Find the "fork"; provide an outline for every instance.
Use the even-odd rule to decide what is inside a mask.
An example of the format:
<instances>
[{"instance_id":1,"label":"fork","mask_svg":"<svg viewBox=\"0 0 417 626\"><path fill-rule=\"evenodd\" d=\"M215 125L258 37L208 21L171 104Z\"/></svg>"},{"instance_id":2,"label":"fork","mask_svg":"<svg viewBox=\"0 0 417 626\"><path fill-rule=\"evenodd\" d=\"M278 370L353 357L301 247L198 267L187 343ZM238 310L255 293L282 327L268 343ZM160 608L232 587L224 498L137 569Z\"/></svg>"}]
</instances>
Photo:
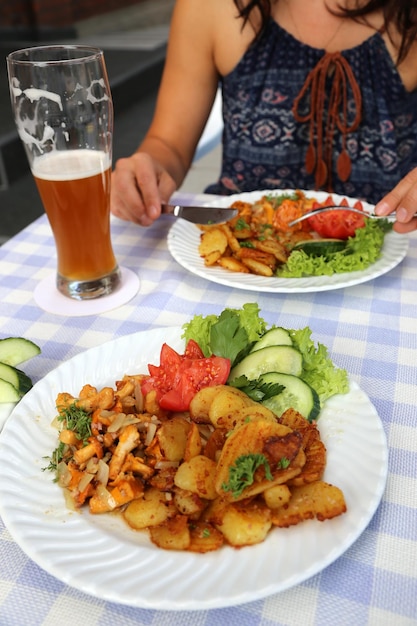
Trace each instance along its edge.
<instances>
[{"instance_id":1,"label":"fork","mask_svg":"<svg viewBox=\"0 0 417 626\"><path fill-rule=\"evenodd\" d=\"M376 219L386 219L390 221L395 221L396 217L396 213L392 213L387 215L377 215L372 213L368 213L362 210L353 207L347 206L335 205L333 206L328 206L314 209L295 219L288 223L288 226L291 227L304 220L314 215L327 212L340 210L353 212L364 216Z\"/></svg>"}]
</instances>

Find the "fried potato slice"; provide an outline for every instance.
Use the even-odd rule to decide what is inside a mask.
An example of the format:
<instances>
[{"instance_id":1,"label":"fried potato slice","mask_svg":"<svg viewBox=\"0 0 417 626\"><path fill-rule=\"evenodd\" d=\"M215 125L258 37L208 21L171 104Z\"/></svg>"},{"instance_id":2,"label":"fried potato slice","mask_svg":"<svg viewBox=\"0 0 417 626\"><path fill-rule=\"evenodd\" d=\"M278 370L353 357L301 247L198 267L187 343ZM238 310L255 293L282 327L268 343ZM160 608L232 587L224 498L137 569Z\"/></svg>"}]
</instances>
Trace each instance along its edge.
<instances>
[{"instance_id":1,"label":"fried potato slice","mask_svg":"<svg viewBox=\"0 0 417 626\"><path fill-rule=\"evenodd\" d=\"M182 489L196 494L200 497L206 499L211 500L217 497L215 486L216 463L203 455L198 455L183 463L179 467L176 473L174 481L176 486Z\"/></svg>"},{"instance_id":2,"label":"fried potato slice","mask_svg":"<svg viewBox=\"0 0 417 626\"><path fill-rule=\"evenodd\" d=\"M267 265L254 259L246 258L241 260L248 268L252 273L263 276L270 277L274 274L273 270Z\"/></svg>"},{"instance_id":3,"label":"fried potato slice","mask_svg":"<svg viewBox=\"0 0 417 626\"><path fill-rule=\"evenodd\" d=\"M261 250L257 248L255 240L251 244L255 247L251 248L242 247L240 253L240 258L244 264L248 259L250 259L268 266L272 269L274 269L276 265L276 259L273 253L266 252Z\"/></svg>"},{"instance_id":4,"label":"fried potato slice","mask_svg":"<svg viewBox=\"0 0 417 626\"><path fill-rule=\"evenodd\" d=\"M276 422L264 420L259 420L245 423L230 434L225 443L218 462L215 479L215 488L217 493L226 501L236 502L260 493L276 484L283 483L299 474L305 458L304 454L296 455L286 469L282 469L278 464L271 468L272 481L267 477L265 466L261 466L256 470L252 482L247 484L237 495L230 485L231 476L230 471L233 467L238 468L242 463L242 458L255 454L264 455L266 443L275 438L281 438L293 432L290 428Z\"/></svg>"},{"instance_id":5,"label":"fried potato slice","mask_svg":"<svg viewBox=\"0 0 417 626\"><path fill-rule=\"evenodd\" d=\"M272 525L279 527L287 527L298 524L302 521L315 518L320 521L333 518L344 513L347 509L343 493L339 488L323 481L317 481L308 484L291 488L291 497L289 502L278 509L272 510Z\"/></svg>"},{"instance_id":6,"label":"fried potato slice","mask_svg":"<svg viewBox=\"0 0 417 626\"><path fill-rule=\"evenodd\" d=\"M217 261L224 253L227 247L228 243L226 235L221 228L215 228L206 231L202 234L198 250L201 257L203 257L206 265L214 265Z\"/></svg>"},{"instance_id":7,"label":"fried potato slice","mask_svg":"<svg viewBox=\"0 0 417 626\"><path fill-rule=\"evenodd\" d=\"M216 524L216 528L222 533L228 543L235 547L241 547L260 543L264 540L272 526L270 509L257 503L245 501L237 504L229 504L222 510L221 520Z\"/></svg>"},{"instance_id":8,"label":"fried potato slice","mask_svg":"<svg viewBox=\"0 0 417 626\"><path fill-rule=\"evenodd\" d=\"M242 424L250 421L265 420L277 423L278 419L274 412L265 406L253 401L249 405L240 409L238 413L238 419L237 423Z\"/></svg>"},{"instance_id":9,"label":"fried potato slice","mask_svg":"<svg viewBox=\"0 0 417 626\"><path fill-rule=\"evenodd\" d=\"M288 254L284 246L279 242L273 239L267 239L263 241L255 240L255 247L259 250L268 253L272 254L280 263L286 263L288 256Z\"/></svg>"},{"instance_id":10,"label":"fried potato slice","mask_svg":"<svg viewBox=\"0 0 417 626\"><path fill-rule=\"evenodd\" d=\"M156 526L149 527L149 532L152 543L163 549L170 550L188 550L191 540L187 517L180 515L179 515L167 520L163 524Z\"/></svg>"},{"instance_id":11,"label":"fried potato slice","mask_svg":"<svg viewBox=\"0 0 417 626\"><path fill-rule=\"evenodd\" d=\"M262 495L268 508L273 509L277 509L284 505L288 503L291 497L291 492L287 484L278 484L265 490Z\"/></svg>"},{"instance_id":12,"label":"fried potato slice","mask_svg":"<svg viewBox=\"0 0 417 626\"><path fill-rule=\"evenodd\" d=\"M157 437L162 454L166 460L175 462L180 461L184 458L184 456L187 444L187 440L191 425L184 417L175 415L171 419L164 422L157 431Z\"/></svg>"},{"instance_id":13,"label":"fried potato slice","mask_svg":"<svg viewBox=\"0 0 417 626\"><path fill-rule=\"evenodd\" d=\"M241 409L252 405L253 401L242 391L234 387L223 386L218 388L218 392L213 398L208 412L210 421L216 428L222 428L233 429L235 425L235 416Z\"/></svg>"},{"instance_id":14,"label":"fried potato slice","mask_svg":"<svg viewBox=\"0 0 417 626\"><path fill-rule=\"evenodd\" d=\"M224 544L224 535L210 523L202 521L198 521L190 523L190 536L191 540L188 549L190 551L200 553L204 553L217 550Z\"/></svg>"},{"instance_id":15,"label":"fried potato slice","mask_svg":"<svg viewBox=\"0 0 417 626\"><path fill-rule=\"evenodd\" d=\"M195 516L199 517L206 507L208 503L195 493L176 487L174 491L174 503L179 513L194 518Z\"/></svg>"},{"instance_id":16,"label":"fried potato slice","mask_svg":"<svg viewBox=\"0 0 417 626\"><path fill-rule=\"evenodd\" d=\"M295 410L290 407L281 417L279 422L301 433L303 440L303 447L306 457L306 462L300 474L289 482L289 485L298 486L316 481L322 478L325 468L327 455L325 446L320 437L320 433L315 423L311 423Z\"/></svg>"},{"instance_id":17,"label":"fried potato slice","mask_svg":"<svg viewBox=\"0 0 417 626\"><path fill-rule=\"evenodd\" d=\"M232 253L239 256L241 252L241 247L239 242L235 235L235 231L233 232L227 224L224 224L220 227L226 236L228 245Z\"/></svg>"},{"instance_id":18,"label":"fried potato slice","mask_svg":"<svg viewBox=\"0 0 417 626\"><path fill-rule=\"evenodd\" d=\"M223 256L218 259L217 264L226 269L230 271L242 273L251 273L248 267L237 259L231 256Z\"/></svg>"},{"instance_id":19,"label":"fried potato slice","mask_svg":"<svg viewBox=\"0 0 417 626\"><path fill-rule=\"evenodd\" d=\"M228 431L224 428L216 428L211 434L208 439L204 447L204 455L213 460L217 462L226 439Z\"/></svg>"},{"instance_id":20,"label":"fried potato slice","mask_svg":"<svg viewBox=\"0 0 417 626\"><path fill-rule=\"evenodd\" d=\"M211 405L214 399L219 393L223 389L224 385L213 385L215 386L206 387L201 389L195 394L190 403L189 410L191 419L197 423L211 423L209 412Z\"/></svg>"},{"instance_id":21,"label":"fried potato slice","mask_svg":"<svg viewBox=\"0 0 417 626\"><path fill-rule=\"evenodd\" d=\"M322 478L325 469L326 461L326 448L322 441L318 439L310 442L304 450L306 461L300 474L294 478L290 480L288 484L291 486L299 486L317 481Z\"/></svg>"},{"instance_id":22,"label":"fried potato slice","mask_svg":"<svg viewBox=\"0 0 417 626\"><path fill-rule=\"evenodd\" d=\"M189 461L193 457L197 456L201 453L202 449L202 442L199 430L197 425L193 422L189 425L189 429L187 437L186 442L184 453L184 460Z\"/></svg>"},{"instance_id":23,"label":"fried potato slice","mask_svg":"<svg viewBox=\"0 0 417 626\"><path fill-rule=\"evenodd\" d=\"M165 493L161 492L155 488L151 488L144 492L143 498L137 499L131 502L124 511L123 516L129 526L135 529L143 529L161 524L176 513L175 507L172 501L166 499Z\"/></svg>"}]
</instances>

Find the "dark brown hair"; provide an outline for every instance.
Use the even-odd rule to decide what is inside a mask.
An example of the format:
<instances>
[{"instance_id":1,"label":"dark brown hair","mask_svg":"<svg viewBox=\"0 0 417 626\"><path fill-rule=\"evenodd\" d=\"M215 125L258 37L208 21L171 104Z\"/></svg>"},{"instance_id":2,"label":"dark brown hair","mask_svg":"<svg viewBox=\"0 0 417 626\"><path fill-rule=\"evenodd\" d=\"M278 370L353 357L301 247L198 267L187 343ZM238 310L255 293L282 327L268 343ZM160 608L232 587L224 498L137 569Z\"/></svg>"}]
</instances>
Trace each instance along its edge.
<instances>
[{"instance_id":1,"label":"dark brown hair","mask_svg":"<svg viewBox=\"0 0 417 626\"><path fill-rule=\"evenodd\" d=\"M397 63L400 63L406 56L412 44L417 38L417 0L369 0L364 4L357 2L357 7L352 9L347 9L340 7L336 14L358 20L359 19L366 20L366 16L375 11L382 11L384 19L384 25L383 30L390 35L390 25L395 27L400 36L400 42L397 46L398 52L398 56ZM261 20L261 25L259 29L256 33L256 39L261 35L271 15L271 4L279 0L233 0L239 12L239 17L243 19L243 24L247 23L253 10L258 9Z\"/></svg>"}]
</instances>

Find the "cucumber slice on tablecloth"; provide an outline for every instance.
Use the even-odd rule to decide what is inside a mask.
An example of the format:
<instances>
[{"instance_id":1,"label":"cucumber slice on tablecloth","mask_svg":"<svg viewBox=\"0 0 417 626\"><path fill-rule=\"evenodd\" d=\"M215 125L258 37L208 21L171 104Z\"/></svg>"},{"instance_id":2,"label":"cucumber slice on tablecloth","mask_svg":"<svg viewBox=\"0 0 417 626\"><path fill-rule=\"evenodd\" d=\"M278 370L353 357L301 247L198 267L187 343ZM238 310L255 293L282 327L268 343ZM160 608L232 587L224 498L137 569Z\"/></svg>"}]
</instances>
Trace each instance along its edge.
<instances>
[{"instance_id":1,"label":"cucumber slice on tablecloth","mask_svg":"<svg viewBox=\"0 0 417 626\"><path fill-rule=\"evenodd\" d=\"M21 337L7 337L9 338L0 339L0 362L13 366L13 367L30 359L37 355L41 352L40 347L28 339Z\"/></svg>"}]
</instances>

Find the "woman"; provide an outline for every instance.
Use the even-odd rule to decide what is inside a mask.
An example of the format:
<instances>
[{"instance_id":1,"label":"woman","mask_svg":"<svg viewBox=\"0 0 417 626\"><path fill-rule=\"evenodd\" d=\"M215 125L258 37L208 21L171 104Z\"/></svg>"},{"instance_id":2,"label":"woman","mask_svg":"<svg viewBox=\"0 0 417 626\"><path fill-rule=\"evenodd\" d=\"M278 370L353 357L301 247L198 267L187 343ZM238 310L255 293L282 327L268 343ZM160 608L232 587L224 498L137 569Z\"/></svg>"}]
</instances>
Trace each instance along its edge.
<instances>
[{"instance_id":1,"label":"woman","mask_svg":"<svg viewBox=\"0 0 417 626\"><path fill-rule=\"evenodd\" d=\"M206 122L220 81L222 87L225 125L222 170L218 182L208 187L207 192L225 194L258 189L299 188L328 190L378 203L377 212L383 214L397 210L396 231L407 232L417 228L417 219L413 217L417 201L417 6L409 0L347 0L344 4L333 0L177 0L172 21L166 64L153 121L145 138L135 154L116 163L112 184L112 211L116 216L147 226L160 215L160 201L166 201L181 184L192 162L193 155Z\"/></svg>"}]
</instances>

